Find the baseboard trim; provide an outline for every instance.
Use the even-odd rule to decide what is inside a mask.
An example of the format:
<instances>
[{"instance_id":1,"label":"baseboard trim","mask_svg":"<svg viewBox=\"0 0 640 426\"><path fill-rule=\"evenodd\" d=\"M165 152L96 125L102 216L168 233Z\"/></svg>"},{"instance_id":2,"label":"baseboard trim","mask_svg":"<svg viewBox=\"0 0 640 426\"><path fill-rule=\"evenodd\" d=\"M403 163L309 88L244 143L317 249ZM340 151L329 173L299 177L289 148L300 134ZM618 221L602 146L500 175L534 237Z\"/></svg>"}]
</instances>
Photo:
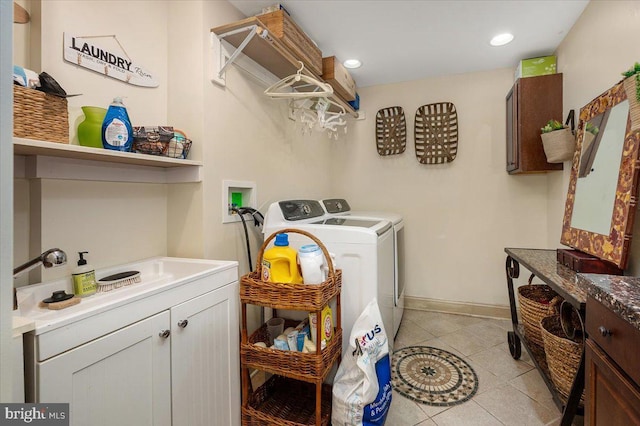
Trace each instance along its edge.
<instances>
[{"instance_id":1,"label":"baseboard trim","mask_svg":"<svg viewBox=\"0 0 640 426\"><path fill-rule=\"evenodd\" d=\"M405 308L409 309L459 314L474 316L507 319L511 319L510 307L502 305L493 305L473 303L463 302L448 301L408 296L405 296Z\"/></svg>"}]
</instances>

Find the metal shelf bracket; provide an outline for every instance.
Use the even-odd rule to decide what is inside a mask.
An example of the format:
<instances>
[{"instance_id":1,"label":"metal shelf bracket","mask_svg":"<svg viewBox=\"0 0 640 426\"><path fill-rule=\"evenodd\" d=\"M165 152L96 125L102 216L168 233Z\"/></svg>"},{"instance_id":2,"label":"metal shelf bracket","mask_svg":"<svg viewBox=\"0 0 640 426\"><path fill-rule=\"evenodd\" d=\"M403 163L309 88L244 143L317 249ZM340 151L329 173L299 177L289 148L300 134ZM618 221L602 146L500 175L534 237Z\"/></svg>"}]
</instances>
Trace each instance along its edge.
<instances>
[{"instance_id":1,"label":"metal shelf bracket","mask_svg":"<svg viewBox=\"0 0 640 426\"><path fill-rule=\"evenodd\" d=\"M214 56L217 56L218 59L214 58L214 68L219 68L216 70L214 69L213 81L224 85L224 83L220 83L220 81L224 81L224 75L225 71L239 56L250 41L257 35L262 38L266 38L269 30L263 29L258 34L258 26L254 24L217 35L217 46L212 46ZM243 32L249 32L245 38L230 56L224 61L222 52L221 41L228 37Z\"/></svg>"}]
</instances>

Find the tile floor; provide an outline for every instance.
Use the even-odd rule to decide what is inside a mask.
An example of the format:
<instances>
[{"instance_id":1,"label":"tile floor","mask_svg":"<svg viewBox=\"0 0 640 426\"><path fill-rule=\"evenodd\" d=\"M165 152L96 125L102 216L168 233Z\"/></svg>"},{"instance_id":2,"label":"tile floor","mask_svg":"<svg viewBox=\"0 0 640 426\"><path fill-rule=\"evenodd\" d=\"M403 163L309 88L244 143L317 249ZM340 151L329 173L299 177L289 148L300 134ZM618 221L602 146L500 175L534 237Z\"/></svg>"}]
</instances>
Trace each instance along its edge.
<instances>
[{"instance_id":1,"label":"tile floor","mask_svg":"<svg viewBox=\"0 0 640 426\"><path fill-rule=\"evenodd\" d=\"M431 346L446 350L465 359L476 372L479 382L478 392L471 400L453 407L435 407L416 403L395 392L386 424L390 426L417 426L480 425L484 426L503 425L559 425L561 414L544 382L523 347L521 360L516 361L510 355L506 338L506 332L512 329L510 320L504 320L410 310L406 310L395 343L395 349L413 345ZM580 418L573 424L580 424Z\"/></svg>"}]
</instances>

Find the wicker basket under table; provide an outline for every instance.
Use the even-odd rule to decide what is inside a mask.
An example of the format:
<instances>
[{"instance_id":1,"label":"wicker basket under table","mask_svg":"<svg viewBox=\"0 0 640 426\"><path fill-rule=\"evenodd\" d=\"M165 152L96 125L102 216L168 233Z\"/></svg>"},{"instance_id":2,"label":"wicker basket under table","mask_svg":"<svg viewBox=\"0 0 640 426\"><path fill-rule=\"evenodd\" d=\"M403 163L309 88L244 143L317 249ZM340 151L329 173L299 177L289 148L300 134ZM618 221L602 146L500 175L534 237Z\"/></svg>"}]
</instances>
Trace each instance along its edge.
<instances>
[{"instance_id":1,"label":"wicker basket under table","mask_svg":"<svg viewBox=\"0 0 640 426\"><path fill-rule=\"evenodd\" d=\"M331 386L322 383L335 363L339 362L342 349L342 337L340 295L343 271L335 269L328 251L321 241L310 233L298 229L288 228L274 233L265 240L258 254L256 270L243 276L240 281L240 297L242 308L241 356L242 378L242 420L244 425L325 425L329 423L331 407ZM318 343L316 353L291 352L256 346L254 343L268 340L265 323L249 337L247 331L247 303L277 309L308 311L315 314L317 324L321 324L321 311L332 298L336 299L336 323L333 336L324 349ZM301 234L311 239L322 249L329 268L328 277L323 283L316 285L295 284L261 281L263 253L277 233L294 233ZM251 390L249 368L259 369L276 375L255 391ZM297 322L286 320L285 326L294 326ZM311 396L315 387L315 399Z\"/></svg>"},{"instance_id":2,"label":"wicker basket under table","mask_svg":"<svg viewBox=\"0 0 640 426\"><path fill-rule=\"evenodd\" d=\"M542 348L544 344L540 327L540 321L545 317L556 313L556 307L562 302L562 298L552 289L547 284L532 284L533 274L529 278L528 285L519 287L518 290L518 299L520 306L520 312L526 339Z\"/></svg>"},{"instance_id":3,"label":"wicker basket under table","mask_svg":"<svg viewBox=\"0 0 640 426\"><path fill-rule=\"evenodd\" d=\"M540 321L540 326L542 335L544 342L544 349L549 370L552 381L565 402L568 399L574 379L578 370L584 346L584 340L581 335L571 340L565 335L561 325L560 315L551 315L544 318ZM584 389L580 401L582 405L584 402Z\"/></svg>"}]
</instances>

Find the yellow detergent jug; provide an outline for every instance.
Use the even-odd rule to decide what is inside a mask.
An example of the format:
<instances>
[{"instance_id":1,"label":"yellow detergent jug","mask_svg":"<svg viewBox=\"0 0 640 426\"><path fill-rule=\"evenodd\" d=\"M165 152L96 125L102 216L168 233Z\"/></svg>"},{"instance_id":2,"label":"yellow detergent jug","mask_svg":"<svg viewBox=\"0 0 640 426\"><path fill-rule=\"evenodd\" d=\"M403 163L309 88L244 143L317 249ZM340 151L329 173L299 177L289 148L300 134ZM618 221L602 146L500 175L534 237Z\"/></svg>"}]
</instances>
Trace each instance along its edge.
<instances>
[{"instance_id":1,"label":"yellow detergent jug","mask_svg":"<svg viewBox=\"0 0 640 426\"><path fill-rule=\"evenodd\" d=\"M262 264L262 277L263 281L286 283L297 283L301 284L303 280L298 268L297 259L297 252L293 248L289 247L288 234L283 233L276 235L274 246L268 249L264 252Z\"/></svg>"}]
</instances>

